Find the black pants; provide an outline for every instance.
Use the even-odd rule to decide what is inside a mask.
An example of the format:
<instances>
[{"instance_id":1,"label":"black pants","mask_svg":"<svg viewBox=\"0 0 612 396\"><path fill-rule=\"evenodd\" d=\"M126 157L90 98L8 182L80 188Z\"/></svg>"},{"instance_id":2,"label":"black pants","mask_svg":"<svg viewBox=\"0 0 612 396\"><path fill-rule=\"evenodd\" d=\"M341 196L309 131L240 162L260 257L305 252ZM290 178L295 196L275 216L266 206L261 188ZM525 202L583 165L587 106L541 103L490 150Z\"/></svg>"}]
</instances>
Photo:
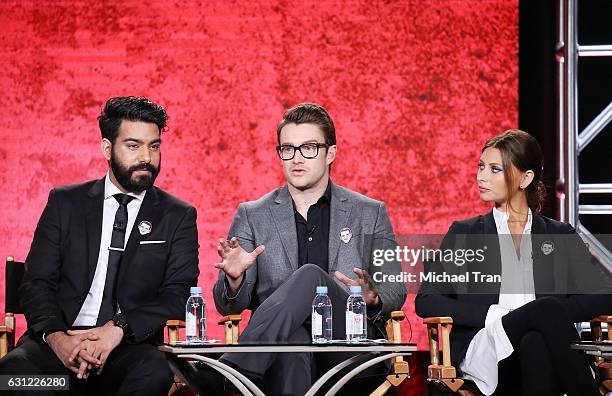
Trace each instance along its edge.
<instances>
[{"instance_id":1,"label":"black pants","mask_svg":"<svg viewBox=\"0 0 612 396\"><path fill-rule=\"evenodd\" d=\"M153 344L120 345L111 352L103 370L99 376L92 373L87 380L81 380L63 365L52 350L46 343L25 336L20 339L17 347L0 360L0 375L44 375L69 375L69 392L57 392L57 394L72 394L77 395L86 394L121 395L166 395L173 381L173 375L164 355ZM11 394L40 394L41 391L27 393L15 392ZM44 392L45 395L51 395L51 392Z\"/></svg>"},{"instance_id":2,"label":"black pants","mask_svg":"<svg viewBox=\"0 0 612 396\"><path fill-rule=\"evenodd\" d=\"M502 318L503 327L514 348L513 355L499 363L499 382L495 395L519 395L558 396L562 393L572 396L599 396L596 384L589 367L589 360L584 352L570 349L571 343L578 341L578 334L574 325L574 319L561 299L545 296L509 313Z\"/></svg>"},{"instance_id":3,"label":"black pants","mask_svg":"<svg viewBox=\"0 0 612 396\"><path fill-rule=\"evenodd\" d=\"M253 314L249 323L239 338L240 342L299 343L311 343L311 330L309 324L312 303L317 286L327 286L333 312L333 339L345 339L345 315L347 292L337 284L333 278L316 265L306 264L293 273L278 289L259 306ZM303 395L310 387L313 380L333 366L354 354L342 353L226 353L220 359L238 369L246 375L260 379L266 387L266 394L279 395ZM365 371L362 376L377 374L386 369L384 364ZM369 337L373 336L375 329L369 323L368 328Z\"/></svg>"}]
</instances>

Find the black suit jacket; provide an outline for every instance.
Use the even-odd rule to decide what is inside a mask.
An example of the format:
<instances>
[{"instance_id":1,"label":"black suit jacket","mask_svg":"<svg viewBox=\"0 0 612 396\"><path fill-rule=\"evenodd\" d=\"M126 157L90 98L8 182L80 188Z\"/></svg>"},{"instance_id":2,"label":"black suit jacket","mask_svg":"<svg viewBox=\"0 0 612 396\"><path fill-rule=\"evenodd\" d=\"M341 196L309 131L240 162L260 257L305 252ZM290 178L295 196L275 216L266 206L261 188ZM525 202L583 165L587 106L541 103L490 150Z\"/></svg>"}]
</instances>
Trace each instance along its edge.
<instances>
[{"instance_id":1,"label":"black suit jacket","mask_svg":"<svg viewBox=\"0 0 612 396\"><path fill-rule=\"evenodd\" d=\"M532 249L534 282L536 297L551 296L561 299L570 316L575 322L588 320L597 315L612 312L612 301L609 274L602 270L601 265L591 257L584 243L571 226L542 216L534 215L532 219ZM453 320L453 329L451 333L451 360L457 367L464 357L470 342L476 333L484 327L487 313L490 306L499 302L500 283L475 284L471 282L469 286L444 283L427 283L423 282L415 301L415 312L423 318L434 316L451 316ZM466 264L460 267L453 264L445 265L438 262L425 263L425 271L440 271L444 270L458 274L476 270L490 275L501 274L501 257L495 220L492 211L487 214L456 222L452 224L441 245L440 249L477 249L486 246L484 264ZM546 242L552 242L555 250L546 256L540 247ZM579 294L580 291L599 294Z\"/></svg>"},{"instance_id":2,"label":"black suit jacket","mask_svg":"<svg viewBox=\"0 0 612 396\"><path fill-rule=\"evenodd\" d=\"M36 229L30 251L26 260L25 276L20 289L21 302L28 324L28 334L38 337L46 332L68 329L76 318L91 286L96 268L101 238L104 194L104 179L55 188L50 193L48 201ZM119 271L116 285L118 302L133 332L130 341L138 343L145 341L160 342L163 338L163 327L166 320L182 318L190 286L196 285L198 274L198 242L196 222L196 209L156 187L151 187L146 193L128 240ZM145 219L152 224L151 232L143 236L138 229L138 224ZM166 241L161 244L139 244L144 240Z\"/></svg>"}]
</instances>

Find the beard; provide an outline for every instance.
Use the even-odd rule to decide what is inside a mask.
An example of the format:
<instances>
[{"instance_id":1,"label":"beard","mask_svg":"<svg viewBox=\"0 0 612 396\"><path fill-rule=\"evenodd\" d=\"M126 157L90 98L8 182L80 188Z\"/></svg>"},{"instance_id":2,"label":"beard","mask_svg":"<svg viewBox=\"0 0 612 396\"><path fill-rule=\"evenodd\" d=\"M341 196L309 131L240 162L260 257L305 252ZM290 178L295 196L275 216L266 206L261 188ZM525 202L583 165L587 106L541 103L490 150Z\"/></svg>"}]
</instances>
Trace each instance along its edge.
<instances>
[{"instance_id":1,"label":"beard","mask_svg":"<svg viewBox=\"0 0 612 396\"><path fill-rule=\"evenodd\" d=\"M149 163L144 163L128 167L121 163L115 154L114 149L111 152L111 157L109 162L114 175L117 181L127 192L138 193L152 187L159 172L161 167L161 162L157 168ZM151 174L144 174L135 177L133 173L140 170L148 170Z\"/></svg>"}]
</instances>

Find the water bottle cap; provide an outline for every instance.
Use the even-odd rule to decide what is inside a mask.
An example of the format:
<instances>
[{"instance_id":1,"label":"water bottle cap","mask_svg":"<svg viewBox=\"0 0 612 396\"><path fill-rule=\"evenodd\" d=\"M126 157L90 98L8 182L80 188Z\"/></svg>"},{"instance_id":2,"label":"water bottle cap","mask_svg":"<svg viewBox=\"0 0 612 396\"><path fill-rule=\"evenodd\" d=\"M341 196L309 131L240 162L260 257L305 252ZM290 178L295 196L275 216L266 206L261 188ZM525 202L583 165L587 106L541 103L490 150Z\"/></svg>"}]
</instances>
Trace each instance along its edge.
<instances>
[{"instance_id":1,"label":"water bottle cap","mask_svg":"<svg viewBox=\"0 0 612 396\"><path fill-rule=\"evenodd\" d=\"M193 294L201 294L202 292L202 291L201 287L191 287L190 289L190 293Z\"/></svg>"},{"instance_id":2,"label":"water bottle cap","mask_svg":"<svg viewBox=\"0 0 612 396\"><path fill-rule=\"evenodd\" d=\"M319 294L326 294L328 293L328 289L327 286L317 286L316 289L316 293Z\"/></svg>"},{"instance_id":3,"label":"water bottle cap","mask_svg":"<svg viewBox=\"0 0 612 396\"><path fill-rule=\"evenodd\" d=\"M350 286L350 292L353 293L361 293L361 286Z\"/></svg>"}]
</instances>

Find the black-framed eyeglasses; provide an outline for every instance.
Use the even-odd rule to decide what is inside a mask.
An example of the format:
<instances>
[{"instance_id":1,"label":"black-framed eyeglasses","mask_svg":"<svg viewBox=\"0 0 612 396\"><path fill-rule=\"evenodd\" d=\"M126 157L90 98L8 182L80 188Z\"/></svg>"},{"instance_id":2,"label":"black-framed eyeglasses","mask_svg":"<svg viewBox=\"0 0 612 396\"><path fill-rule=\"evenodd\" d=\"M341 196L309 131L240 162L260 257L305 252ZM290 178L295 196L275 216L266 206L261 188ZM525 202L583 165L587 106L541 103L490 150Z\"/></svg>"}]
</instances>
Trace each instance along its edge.
<instances>
[{"instance_id":1,"label":"black-framed eyeglasses","mask_svg":"<svg viewBox=\"0 0 612 396\"><path fill-rule=\"evenodd\" d=\"M285 161L293 159L297 150L299 150L302 156L307 159L311 159L316 158L319 152L319 148L324 147L329 147L330 145L323 143L306 143L297 147L292 145L280 145L275 148L280 158Z\"/></svg>"}]
</instances>

